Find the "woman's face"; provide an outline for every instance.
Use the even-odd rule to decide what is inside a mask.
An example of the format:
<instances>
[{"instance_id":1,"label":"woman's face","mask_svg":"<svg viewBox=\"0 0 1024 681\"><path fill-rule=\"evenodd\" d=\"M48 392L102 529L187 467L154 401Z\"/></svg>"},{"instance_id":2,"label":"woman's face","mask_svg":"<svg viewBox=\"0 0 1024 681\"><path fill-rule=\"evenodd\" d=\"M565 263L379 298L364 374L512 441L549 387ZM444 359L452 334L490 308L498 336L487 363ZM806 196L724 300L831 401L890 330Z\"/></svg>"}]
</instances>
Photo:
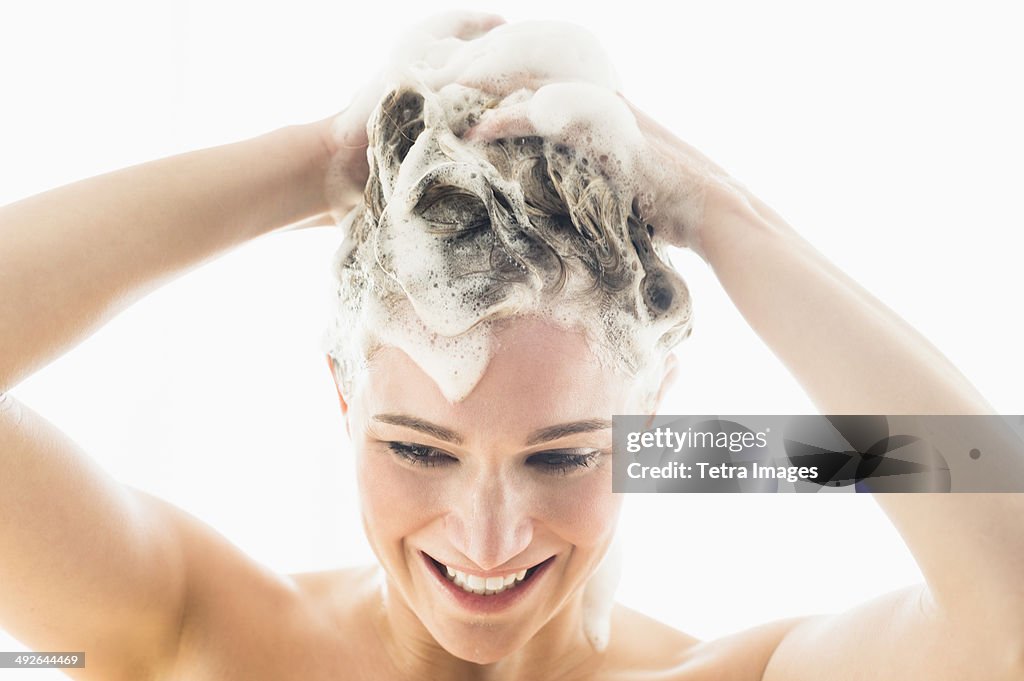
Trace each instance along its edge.
<instances>
[{"instance_id":1,"label":"woman's face","mask_svg":"<svg viewBox=\"0 0 1024 681\"><path fill-rule=\"evenodd\" d=\"M533 319L518 319L498 332L495 352L480 382L466 399L454 405L446 400L433 380L402 351L388 346L377 353L356 389L346 415L354 444L365 531L389 578L389 595L418 620L441 646L459 658L481 663L494 662L520 647L547 624L553 633L579 614L575 604L612 539L622 497L611 494L611 414L632 412L628 379L599 365L582 335Z\"/></svg>"}]
</instances>

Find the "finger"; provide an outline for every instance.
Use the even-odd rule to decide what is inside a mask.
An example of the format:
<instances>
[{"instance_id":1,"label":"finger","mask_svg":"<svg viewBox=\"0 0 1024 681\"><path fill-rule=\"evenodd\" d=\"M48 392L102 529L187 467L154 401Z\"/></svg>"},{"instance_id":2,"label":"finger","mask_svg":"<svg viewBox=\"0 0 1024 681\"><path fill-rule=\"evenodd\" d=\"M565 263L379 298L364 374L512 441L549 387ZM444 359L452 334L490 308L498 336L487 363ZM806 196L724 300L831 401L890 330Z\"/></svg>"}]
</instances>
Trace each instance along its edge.
<instances>
[{"instance_id":1,"label":"finger","mask_svg":"<svg viewBox=\"0 0 1024 681\"><path fill-rule=\"evenodd\" d=\"M485 111L478 123L467 131L463 137L468 140L479 141L491 141L498 139L511 137L535 135L536 131L528 116L528 106L527 102L523 102Z\"/></svg>"}]
</instances>

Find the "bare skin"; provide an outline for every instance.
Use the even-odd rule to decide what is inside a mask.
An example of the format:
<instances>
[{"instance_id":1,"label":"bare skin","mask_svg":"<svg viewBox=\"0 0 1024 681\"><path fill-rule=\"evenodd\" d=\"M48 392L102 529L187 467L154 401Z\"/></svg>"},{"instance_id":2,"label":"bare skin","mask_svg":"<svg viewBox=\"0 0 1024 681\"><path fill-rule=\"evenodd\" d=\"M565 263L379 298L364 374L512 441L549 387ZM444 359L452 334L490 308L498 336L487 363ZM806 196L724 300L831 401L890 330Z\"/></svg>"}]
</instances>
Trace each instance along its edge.
<instances>
[{"instance_id":1,"label":"bare skin","mask_svg":"<svg viewBox=\"0 0 1024 681\"><path fill-rule=\"evenodd\" d=\"M1024 499L1019 495L879 495L879 502L903 536L928 581L881 597L845 613L770 623L722 640L702 642L619 606L614 612L610 649L590 654L574 628L578 582L587 570L566 567L566 605L520 647L492 663L467 662L416 636L418 621L381 602L380 567L291 576L275 574L248 558L199 521L158 499L118 484L46 420L4 394L0 409L0 624L32 648L88 650L89 668L70 672L80 679L306 679L525 678L809 680L814 679L1015 679L1024 674ZM276 131L251 140L156 161L52 190L0 210L0 318L0 395L77 343L124 307L167 279L262 233L323 217L332 210L321 187L330 160L350 164L348 201L356 202L365 175L356 120L348 152L339 149L323 122ZM808 245L772 210L737 184L708 179L702 223L678 225L667 202L651 221L673 243L698 247L747 321L792 371L823 413L991 414L991 408L937 349ZM520 534L483 523L464 530L463 554L497 566L514 564ZM638 112L641 128L670 168L691 180L695 151ZM365 405L397 396L387 393L341 398L354 439L369 420ZM486 409L486 390L469 409ZM592 406L614 414L615 405L597 401ZM413 542L430 528L416 528L406 538ZM523 428L538 415L522 411ZM389 575L396 589L412 583ZM551 552L570 555L552 540ZM479 465L506 465L477 457ZM495 386L508 380L496 369ZM534 536L550 527L534 523ZM481 457L482 445L465 454Z\"/></svg>"}]
</instances>

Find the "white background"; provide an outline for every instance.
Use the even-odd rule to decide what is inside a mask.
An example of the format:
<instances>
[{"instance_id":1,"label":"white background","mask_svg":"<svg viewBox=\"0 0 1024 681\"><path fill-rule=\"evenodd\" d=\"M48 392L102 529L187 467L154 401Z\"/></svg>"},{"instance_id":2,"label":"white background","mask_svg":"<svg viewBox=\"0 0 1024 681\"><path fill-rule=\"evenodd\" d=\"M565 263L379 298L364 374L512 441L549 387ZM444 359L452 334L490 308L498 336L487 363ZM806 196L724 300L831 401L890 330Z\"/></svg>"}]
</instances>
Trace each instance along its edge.
<instances>
[{"instance_id":1,"label":"white background","mask_svg":"<svg viewBox=\"0 0 1024 681\"><path fill-rule=\"evenodd\" d=\"M628 98L742 180L843 269L911 322L953 360L1001 413L1024 413L1019 253L1024 240L1021 68L1024 59L1017 3L973 3L971 11L921 3L863 2L843 8L822 3L648 2L596 3L519 0L480 4L513 20L556 17L585 25L607 46ZM325 229L267 236L191 273L146 298L73 351L18 386L14 394L61 426L119 480L162 496L201 518L259 560L284 573L372 561L359 524L348 444L319 342L327 318L328 264L339 234ZM286 2L67 2L8 3L0 14L0 203L131 164L321 118L344 108L401 28L448 3L293 0ZM836 611L920 578L914 560L870 497L659 496L629 497L621 526L628 553L621 601L699 637L714 637L770 619L803 613ZM662 413L813 413L798 386L732 308L708 269L692 253L673 253L695 297L696 333L678 349L684 375ZM55 672L0 672L0 678L63 679ZM24 649L0 630L0 650Z\"/></svg>"}]
</instances>

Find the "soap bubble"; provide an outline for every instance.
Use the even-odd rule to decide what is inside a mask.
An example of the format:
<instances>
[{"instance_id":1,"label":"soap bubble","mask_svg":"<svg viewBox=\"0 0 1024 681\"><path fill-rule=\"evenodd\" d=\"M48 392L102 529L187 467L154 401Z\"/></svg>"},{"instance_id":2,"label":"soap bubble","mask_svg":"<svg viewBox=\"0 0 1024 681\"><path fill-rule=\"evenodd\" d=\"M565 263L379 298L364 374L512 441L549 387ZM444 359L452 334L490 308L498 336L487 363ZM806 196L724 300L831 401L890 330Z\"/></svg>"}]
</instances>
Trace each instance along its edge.
<instances>
[{"instance_id":1,"label":"soap bubble","mask_svg":"<svg viewBox=\"0 0 1024 681\"><path fill-rule=\"evenodd\" d=\"M492 323L505 318L534 313L585 334L599 360L632 376L653 377L666 354L691 331L691 295L640 210L651 198L636 186L631 163L638 147L636 122L615 94L613 71L593 37L576 26L558 21L500 25L477 39L411 39L397 52L382 81L388 85L368 120L370 176L361 203L339 219L346 236L334 262L337 287L327 345L342 390L347 392L379 346L398 346L431 376L452 403L466 397L484 373L491 353ZM511 107L527 107L534 132L478 141L465 134L487 116ZM587 100L575 115L593 119L579 128L590 141L565 134L574 121L558 112L566 97Z\"/></svg>"}]
</instances>

